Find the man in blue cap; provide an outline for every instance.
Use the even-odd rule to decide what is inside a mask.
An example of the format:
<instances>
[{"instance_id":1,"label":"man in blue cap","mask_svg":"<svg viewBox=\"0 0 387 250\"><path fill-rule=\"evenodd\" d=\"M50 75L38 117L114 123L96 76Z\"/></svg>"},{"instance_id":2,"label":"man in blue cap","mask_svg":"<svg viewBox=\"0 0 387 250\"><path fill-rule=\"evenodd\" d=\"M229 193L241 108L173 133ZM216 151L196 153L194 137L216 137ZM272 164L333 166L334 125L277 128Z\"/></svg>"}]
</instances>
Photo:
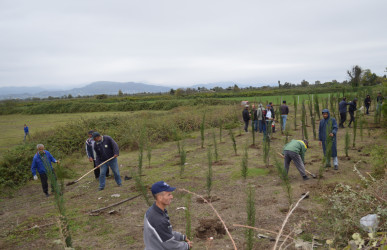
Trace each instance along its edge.
<instances>
[{"instance_id":1,"label":"man in blue cap","mask_svg":"<svg viewBox=\"0 0 387 250\"><path fill-rule=\"evenodd\" d=\"M160 181L153 184L151 190L156 201L147 211L144 217L144 229L143 234L144 236L145 250L161 249L170 250L168 249L184 250L192 248L192 242L184 235L178 232L172 231L172 228L166 208L171 202L173 198L172 192L177 188L169 186L165 181Z\"/></svg>"}]
</instances>

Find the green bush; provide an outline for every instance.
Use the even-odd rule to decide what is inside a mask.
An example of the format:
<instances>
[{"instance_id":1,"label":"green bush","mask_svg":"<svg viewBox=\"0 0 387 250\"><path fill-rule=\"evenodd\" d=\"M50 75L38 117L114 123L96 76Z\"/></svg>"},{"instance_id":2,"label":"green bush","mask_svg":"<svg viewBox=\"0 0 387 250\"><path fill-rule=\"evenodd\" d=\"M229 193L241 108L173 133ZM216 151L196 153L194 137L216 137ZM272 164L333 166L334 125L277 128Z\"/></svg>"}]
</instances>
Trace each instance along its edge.
<instances>
[{"instance_id":1,"label":"green bush","mask_svg":"<svg viewBox=\"0 0 387 250\"><path fill-rule=\"evenodd\" d=\"M118 144L121 150L135 150L139 148L139 144L141 132L144 128L148 133L148 142L153 143L157 143L174 140L176 134L183 134L198 130L202 122L202 117L205 109L207 113L204 127L213 127L217 125L221 122L226 123L234 120L234 114L228 112L229 108L224 106L215 106L213 107L181 107L174 109L167 113L163 112L158 113L140 112L130 117L119 115L103 117L96 119L81 119L73 121L49 131L43 132L35 135L30 143L16 147L5 153L0 163L0 188L5 187L16 187L23 184L32 177L30 170L32 159L36 151L36 144L43 143L56 159L76 153L84 153L84 146L87 131L91 129L98 131L102 134L111 136Z\"/></svg>"}]
</instances>

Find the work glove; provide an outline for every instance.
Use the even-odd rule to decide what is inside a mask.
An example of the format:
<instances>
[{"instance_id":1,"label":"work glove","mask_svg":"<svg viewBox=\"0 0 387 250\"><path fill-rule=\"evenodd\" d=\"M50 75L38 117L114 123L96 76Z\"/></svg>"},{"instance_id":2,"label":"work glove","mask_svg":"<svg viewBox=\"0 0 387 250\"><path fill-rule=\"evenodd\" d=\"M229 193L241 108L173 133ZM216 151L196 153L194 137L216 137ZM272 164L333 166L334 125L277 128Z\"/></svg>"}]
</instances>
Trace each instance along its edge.
<instances>
[{"instance_id":1,"label":"work glove","mask_svg":"<svg viewBox=\"0 0 387 250\"><path fill-rule=\"evenodd\" d=\"M33 178L34 180L38 180L38 179L37 175L34 175Z\"/></svg>"}]
</instances>

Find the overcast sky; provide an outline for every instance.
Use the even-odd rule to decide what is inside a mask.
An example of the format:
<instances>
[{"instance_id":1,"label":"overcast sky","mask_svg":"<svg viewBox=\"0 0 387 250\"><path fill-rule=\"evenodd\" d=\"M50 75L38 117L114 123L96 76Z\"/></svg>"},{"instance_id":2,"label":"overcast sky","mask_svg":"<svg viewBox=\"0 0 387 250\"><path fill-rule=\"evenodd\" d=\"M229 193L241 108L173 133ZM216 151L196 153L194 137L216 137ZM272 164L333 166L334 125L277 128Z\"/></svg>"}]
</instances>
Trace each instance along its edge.
<instances>
[{"instance_id":1,"label":"overcast sky","mask_svg":"<svg viewBox=\"0 0 387 250\"><path fill-rule=\"evenodd\" d=\"M285 82L299 83L304 79L312 83L316 81L347 80L346 71L354 65L369 69L379 75L384 75L387 61L387 0L313 0L273 1L181 0L91 0L66 0L62 1L22 0L0 0L0 86L32 86L68 88L102 80L126 82L132 81L162 85L179 85L186 86L199 83L230 81L250 84Z\"/></svg>"}]
</instances>

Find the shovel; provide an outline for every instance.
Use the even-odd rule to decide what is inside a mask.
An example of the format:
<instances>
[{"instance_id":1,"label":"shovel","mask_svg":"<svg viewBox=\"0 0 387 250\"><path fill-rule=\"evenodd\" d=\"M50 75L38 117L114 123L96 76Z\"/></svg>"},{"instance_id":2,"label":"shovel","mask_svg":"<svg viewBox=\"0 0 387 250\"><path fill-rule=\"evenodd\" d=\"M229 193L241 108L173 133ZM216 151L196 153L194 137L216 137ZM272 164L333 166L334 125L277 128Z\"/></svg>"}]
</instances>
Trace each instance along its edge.
<instances>
[{"instance_id":1,"label":"shovel","mask_svg":"<svg viewBox=\"0 0 387 250\"><path fill-rule=\"evenodd\" d=\"M305 168L305 171L309 174L314 178L316 178L318 177L314 174L310 172ZM280 154L282 153L277 152L277 154L283 158L284 158L284 155Z\"/></svg>"},{"instance_id":2,"label":"shovel","mask_svg":"<svg viewBox=\"0 0 387 250\"><path fill-rule=\"evenodd\" d=\"M111 157L111 158L105 161L97 166L91 170L89 171L81 177L78 179L74 181L67 183L66 186L69 186L74 184L78 182L82 179L87 175L95 170L99 168L106 163L115 158L113 157Z\"/></svg>"}]
</instances>

